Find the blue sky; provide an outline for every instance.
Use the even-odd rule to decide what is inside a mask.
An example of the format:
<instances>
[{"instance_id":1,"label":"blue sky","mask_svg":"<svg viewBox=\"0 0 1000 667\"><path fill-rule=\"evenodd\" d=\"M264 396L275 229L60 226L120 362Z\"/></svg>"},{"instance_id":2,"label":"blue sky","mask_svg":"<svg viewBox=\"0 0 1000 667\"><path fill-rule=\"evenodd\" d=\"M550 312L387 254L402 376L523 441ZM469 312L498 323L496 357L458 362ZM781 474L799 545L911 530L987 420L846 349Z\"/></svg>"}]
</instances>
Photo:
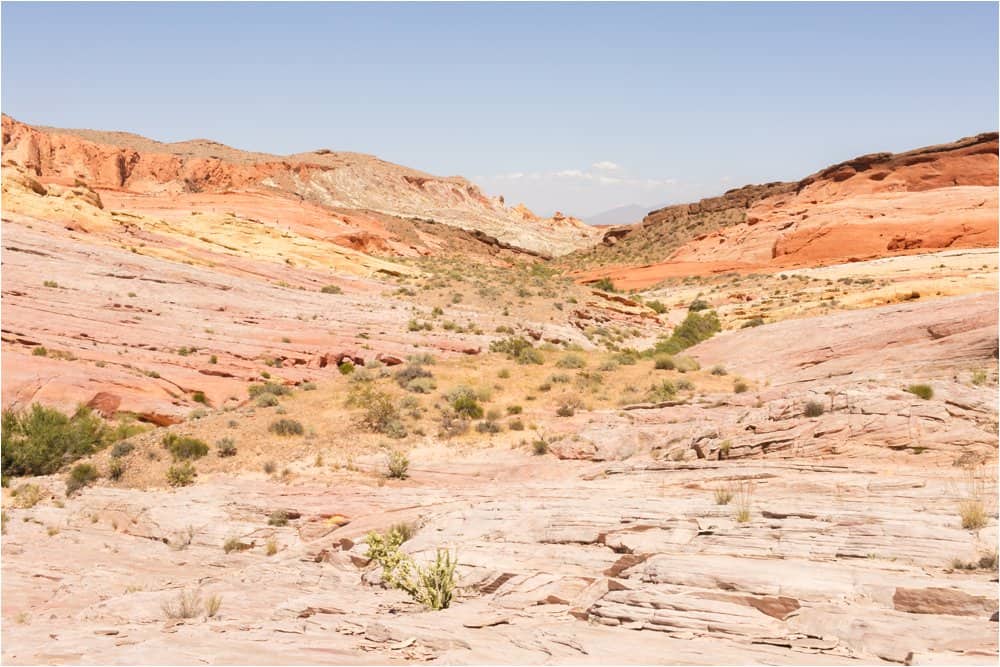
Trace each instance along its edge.
<instances>
[{"instance_id":1,"label":"blue sky","mask_svg":"<svg viewBox=\"0 0 1000 667\"><path fill-rule=\"evenodd\" d=\"M168 142L205 136L240 148L284 154L324 147L363 152L440 175L464 175L511 203L522 201L546 215L557 209L583 216L621 205L688 201L746 183L796 179L834 162L878 150L900 151L998 128L997 3L777 4L491 4L5 3L2 7L2 111L32 124L132 131Z\"/></svg>"}]
</instances>

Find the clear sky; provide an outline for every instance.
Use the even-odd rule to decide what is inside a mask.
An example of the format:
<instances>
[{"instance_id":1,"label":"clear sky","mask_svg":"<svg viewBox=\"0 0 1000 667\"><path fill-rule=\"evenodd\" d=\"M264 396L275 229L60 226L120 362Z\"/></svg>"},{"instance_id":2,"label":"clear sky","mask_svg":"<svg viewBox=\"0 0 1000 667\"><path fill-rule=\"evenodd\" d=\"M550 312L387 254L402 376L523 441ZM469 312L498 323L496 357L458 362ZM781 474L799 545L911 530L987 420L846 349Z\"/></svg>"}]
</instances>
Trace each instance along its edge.
<instances>
[{"instance_id":1,"label":"clear sky","mask_svg":"<svg viewBox=\"0 0 1000 667\"><path fill-rule=\"evenodd\" d=\"M489 4L3 3L2 11L2 110L31 124L130 131L168 142L204 136L240 148L284 154L324 147L364 152L439 175L464 175L511 203L522 201L546 215L557 209L583 216L621 205L686 201L748 183L796 179L827 165L863 153L906 150L998 128L998 7L996 3L776 4Z\"/></svg>"}]
</instances>

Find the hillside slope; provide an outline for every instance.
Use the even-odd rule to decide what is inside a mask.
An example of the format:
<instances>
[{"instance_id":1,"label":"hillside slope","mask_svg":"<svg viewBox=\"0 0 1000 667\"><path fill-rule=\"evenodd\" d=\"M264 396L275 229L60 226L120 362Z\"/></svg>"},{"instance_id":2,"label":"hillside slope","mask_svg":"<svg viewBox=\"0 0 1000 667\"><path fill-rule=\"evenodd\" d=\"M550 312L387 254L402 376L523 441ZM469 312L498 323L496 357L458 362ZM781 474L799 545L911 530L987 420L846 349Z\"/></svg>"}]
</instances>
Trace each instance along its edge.
<instances>
[{"instance_id":1,"label":"hillside slope","mask_svg":"<svg viewBox=\"0 0 1000 667\"><path fill-rule=\"evenodd\" d=\"M222 193L253 193L290 198L330 209L376 212L402 218L430 220L487 234L507 244L543 255L558 255L593 244L599 233L572 217L542 219L526 213L524 208L506 208L502 197L488 198L473 184L460 177L438 177L362 154L319 150L285 157L242 151L209 140L163 143L127 133L31 127L4 115L3 120L3 160L20 165L42 181L70 185L81 179L97 190L156 196L165 207L174 199L193 194Z\"/></svg>"},{"instance_id":2,"label":"hillside slope","mask_svg":"<svg viewBox=\"0 0 1000 667\"><path fill-rule=\"evenodd\" d=\"M648 213L640 226L607 230L601 245L563 259L564 265L589 268L578 276L585 282L606 276L625 287L642 287L671 276L743 270L750 271L825 264L952 248L989 247L997 246L997 133L987 133L950 143L897 154L880 153L863 156L828 167L797 182L747 186L700 202L669 207Z\"/></svg>"}]
</instances>

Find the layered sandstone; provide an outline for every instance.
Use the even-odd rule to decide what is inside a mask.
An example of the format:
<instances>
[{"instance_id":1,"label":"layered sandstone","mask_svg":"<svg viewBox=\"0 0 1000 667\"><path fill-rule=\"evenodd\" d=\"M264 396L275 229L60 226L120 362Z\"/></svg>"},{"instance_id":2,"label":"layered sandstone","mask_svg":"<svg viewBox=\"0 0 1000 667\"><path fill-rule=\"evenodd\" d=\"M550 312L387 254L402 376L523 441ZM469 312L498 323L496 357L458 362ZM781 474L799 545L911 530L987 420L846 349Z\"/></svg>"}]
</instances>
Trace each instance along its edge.
<instances>
[{"instance_id":1,"label":"layered sandstone","mask_svg":"<svg viewBox=\"0 0 1000 667\"><path fill-rule=\"evenodd\" d=\"M212 141L200 140L165 144L131 134L33 127L3 116L3 160L23 167L43 182L71 184L80 179L99 191L105 190L156 196L163 200L194 193L262 193L287 196L326 208L376 212L403 218L428 219L487 234L516 247L548 255L562 254L591 244L597 234L580 221L569 218L539 219L505 207L501 198L487 197L473 184L460 177L437 177L361 154L320 150L285 157L237 150Z\"/></svg>"},{"instance_id":2,"label":"layered sandstone","mask_svg":"<svg viewBox=\"0 0 1000 667\"><path fill-rule=\"evenodd\" d=\"M638 227L607 231L603 247L582 256L585 262L621 265L581 272L581 281L609 277L622 287L641 288L671 276L740 271L744 272L819 265L946 249L993 247L997 246L997 133L986 133L954 142L898 154L882 153L864 156L826 168L798 182L749 186L694 204L669 207L650 213Z\"/></svg>"}]
</instances>

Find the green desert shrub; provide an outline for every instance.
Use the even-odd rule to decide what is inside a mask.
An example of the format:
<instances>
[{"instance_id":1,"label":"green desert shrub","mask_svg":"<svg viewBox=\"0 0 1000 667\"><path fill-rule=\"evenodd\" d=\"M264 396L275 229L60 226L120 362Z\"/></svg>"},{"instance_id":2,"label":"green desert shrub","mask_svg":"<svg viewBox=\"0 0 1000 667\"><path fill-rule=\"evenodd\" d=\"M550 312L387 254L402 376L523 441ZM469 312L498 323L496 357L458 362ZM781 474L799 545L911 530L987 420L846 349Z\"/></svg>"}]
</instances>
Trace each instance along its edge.
<instances>
[{"instance_id":1,"label":"green desert shrub","mask_svg":"<svg viewBox=\"0 0 1000 667\"><path fill-rule=\"evenodd\" d=\"M398 438L406 437L407 433L396 399L388 393L374 387L369 383L355 386L348 398L348 405L364 406L364 411L361 421L361 425L368 430Z\"/></svg>"},{"instance_id":2,"label":"green desert shrub","mask_svg":"<svg viewBox=\"0 0 1000 667\"><path fill-rule=\"evenodd\" d=\"M108 462L107 473L107 477L113 481L118 481L123 477L126 470L126 464L121 458L113 458Z\"/></svg>"},{"instance_id":3,"label":"green desert shrub","mask_svg":"<svg viewBox=\"0 0 1000 667\"><path fill-rule=\"evenodd\" d=\"M271 423L268 428L269 432L282 436L302 435L304 431L303 425L297 420L282 418Z\"/></svg>"},{"instance_id":4,"label":"green desert shrub","mask_svg":"<svg viewBox=\"0 0 1000 667\"><path fill-rule=\"evenodd\" d=\"M387 469L386 476L390 478L399 479L404 479L408 477L409 459L405 454L397 450L393 450L387 453L387 459L386 463Z\"/></svg>"},{"instance_id":5,"label":"green desert shrub","mask_svg":"<svg viewBox=\"0 0 1000 667\"><path fill-rule=\"evenodd\" d=\"M79 490L94 483L100 476L96 466L88 463L81 463L74 466L71 470L66 483L66 492L67 496L75 494Z\"/></svg>"},{"instance_id":6,"label":"green desert shrub","mask_svg":"<svg viewBox=\"0 0 1000 667\"><path fill-rule=\"evenodd\" d=\"M270 394L274 396L283 396L291 394L292 390L288 387L280 383L268 381L264 383L250 385L248 391L250 398L256 398L263 394Z\"/></svg>"},{"instance_id":7,"label":"green desert shrub","mask_svg":"<svg viewBox=\"0 0 1000 667\"><path fill-rule=\"evenodd\" d=\"M665 354L658 354L654 359L654 368L657 370L675 370L676 366L672 356Z\"/></svg>"},{"instance_id":8,"label":"green desert shrub","mask_svg":"<svg viewBox=\"0 0 1000 667\"><path fill-rule=\"evenodd\" d=\"M271 393L266 392L258 395L256 399L256 405L259 407L273 407L279 405L279 401L278 397Z\"/></svg>"},{"instance_id":9,"label":"green desert shrub","mask_svg":"<svg viewBox=\"0 0 1000 667\"><path fill-rule=\"evenodd\" d=\"M169 433L163 437L162 445L169 451L175 460L181 460L196 459L207 455L209 448L207 444L203 441L192 437L182 436L173 433Z\"/></svg>"},{"instance_id":10,"label":"green desert shrub","mask_svg":"<svg viewBox=\"0 0 1000 667\"><path fill-rule=\"evenodd\" d=\"M320 291L325 294L340 294L344 291L339 286L330 284L322 287Z\"/></svg>"},{"instance_id":11,"label":"green desert shrub","mask_svg":"<svg viewBox=\"0 0 1000 667\"><path fill-rule=\"evenodd\" d=\"M564 356L557 361L555 365L559 368L570 369L578 369L585 368L587 364L584 358L579 355L570 353Z\"/></svg>"},{"instance_id":12,"label":"green desert shrub","mask_svg":"<svg viewBox=\"0 0 1000 667\"><path fill-rule=\"evenodd\" d=\"M667 308L663 303L657 300L652 300L645 302L645 305L652 309L655 313L660 314L666 312Z\"/></svg>"},{"instance_id":13,"label":"green desert shrub","mask_svg":"<svg viewBox=\"0 0 1000 667\"><path fill-rule=\"evenodd\" d=\"M411 364L397 371L394 378L399 386L414 393L426 394L430 393L436 388L436 384L433 379L433 373L419 365Z\"/></svg>"},{"instance_id":14,"label":"green desert shrub","mask_svg":"<svg viewBox=\"0 0 1000 667\"><path fill-rule=\"evenodd\" d=\"M534 348L533 344L525 338L518 336L510 336L503 339L493 341L490 345L490 351L504 354L509 358L523 365L535 364L539 365L545 362L540 352Z\"/></svg>"},{"instance_id":15,"label":"green desert shrub","mask_svg":"<svg viewBox=\"0 0 1000 667\"><path fill-rule=\"evenodd\" d=\"M711 305L706 301L700 298L696 298L689 306L689 312L697 312L710 309Z\"/></svg>"},{"instance_id":16,"label":"green desert shrub","mask_svg":"<svg viewBox=\"0 0 1000 667\"><path fill-rule=\"evenodd\" d=\"M733 389L734 393L744 393L749 390L749 385L745 381L741 380L736 380L733 385Z\"/></svg>"},{"instance_id":17,"label":"green desert shrub","mask_svg":"<svg viewBox=\"0 0 1000 667\"><path fill-rule=\"evenodd\" d=\"M182 463L173 465L167 470L166 479L169 485L175 487L180 487L192 484L197 473L193 465L189 462Z\"/></svg>"},{"instance_id":18,"label":"green desert shrub","mask_svg":"<svg viewBox=\"0 0 1000 667\"><path fill-rule=\"evenodd\" d=\"M926 384L913 384L906 388L906 391L921 398L921 399L928 400L932 398L934 394L932 387Z\"/></svg>"},{"instance_id":19,"label":"green desert shrub","mask_svg":"<svg viewBox=\"0 0 1000 667\"><path fill-rule=\"evenodd\" d=\"M473 419L478 419L482 417L484 413L482 406L479 403L476 392L472 388L463 385L455 388L448 392L445 397L451 408L458 416Z\"/></svg>"},{"instance_id":20,"label":"green desert shrub","mask_svg":"<svg viewBox=\"0 0 1000 667\"><path fill-rule=\"evenodd\" d=\"M825 408L822 403L813 400L806 403L803 412L804 416L809 417L818 417L824 414Z\"/></svg>"},{"instance_id":21,"label":"green desert shrub","mask_svg":"<svg viewBox=\"0 0 1000 667\"><path fill-rule=\"evenodd\" d=\"M698 343L708 339L721 330L721 325L714 311L709 311L702 314L695 312L689 312L685 319L675 328L670 337L657 342L653 349L653 353L676 354Z\"/></svg>"},{"instance_id":22,"label":"green desert shrub","mask_svg":"<svg viewBox=\"0 0 1000 667\"><path fill-rule=\"evenodd\" d=\"M3 411L0 432L2 440L2 469L4 477L11 476L52 474L64 465L91 454L103 447L110 439L108 429L102 420L85 407L70 416L35 403L27 411L19 412L9 409Z\"/></svg>"},{"instance_id":23,"label":"green desert shrub","mask_svg":"<svg viewBox=\"0 0 1000 667\"><path fill-rule=\"evenodd\" d=\"M121 458L126 456L136 449L133 443L126 441L117 442L112 448L111 453L112 458Z\"/></svg>"},{"instance_id":24,"label":"green desert shrub","mask_svg":"<svg viewBox=\"0 0 1000 667\"><path fill-rule=\"evenodd\" d=\"M662 382L651 385L645 396L646 402L663 402L671 400L676 396L678 390L675 384L668 380L663 380Z\"/></svg>"},{"instance_id":25,"label":"green desert shrub","mask_svg":"<svg viewBox=\"0 0 1000 667\"><path fill-rule=\"evenodd\" d=\"M591 283L591 286L597 289L607 292L617 292L616 288L612 280L607 277L605 277Z\"/></svg>"},{"instance_id":26,"label":"green desert shrub","mask_svg":"<svg viewBox=\"0 0 1000 667\"><path fill-rule=\"evenodd\" d=\"M399 532L392 530L385 534L372 531L366 538L368 548L367 557L382 568L382 579L390 586L403 590L414 600L434 610L444 609L450 606L453 599L455 585L455 570L458 562L451 553L442 549L437 550L435 561L423 566L416 563L411 556L399 550L404 538Z\"/></svg>"}]
</instances>

